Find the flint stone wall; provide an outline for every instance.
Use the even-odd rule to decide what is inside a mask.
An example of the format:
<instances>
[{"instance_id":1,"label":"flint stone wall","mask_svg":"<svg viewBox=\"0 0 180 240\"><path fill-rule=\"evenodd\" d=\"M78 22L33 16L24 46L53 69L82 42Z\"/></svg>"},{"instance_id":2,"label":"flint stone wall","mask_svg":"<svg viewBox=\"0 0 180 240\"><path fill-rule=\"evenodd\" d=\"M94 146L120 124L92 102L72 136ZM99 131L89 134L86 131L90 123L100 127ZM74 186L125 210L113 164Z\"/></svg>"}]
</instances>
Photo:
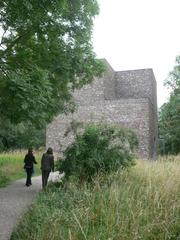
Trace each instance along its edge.
<instances>
[{"instance_id":1,"label":"flint stone wall","mask_svg":"<svg viewBox=\"0 0 180 240\"><path fill-rule=\"evenodd\" d=\"M85 86L80 90L74 92L74 97L77 104L77 110L75 113L67 115L60 115L54 119L52 123L47 126L47 147L52 147L56 153L61 149L65 149L65 147L73 141L72 136L64 137L64 133L69 126L71 121L75 120L79 122L108 122L116 124L123 127L131 128L137 134L139 141L138 155L144 159L151 158L155 158L157 146L157 110L156 87L156 83L152 69L148 69L128 71L117 72L116 73L106 61L107 70L103 77L95 80L93 83Z\"/></svg>"}]
</instances>

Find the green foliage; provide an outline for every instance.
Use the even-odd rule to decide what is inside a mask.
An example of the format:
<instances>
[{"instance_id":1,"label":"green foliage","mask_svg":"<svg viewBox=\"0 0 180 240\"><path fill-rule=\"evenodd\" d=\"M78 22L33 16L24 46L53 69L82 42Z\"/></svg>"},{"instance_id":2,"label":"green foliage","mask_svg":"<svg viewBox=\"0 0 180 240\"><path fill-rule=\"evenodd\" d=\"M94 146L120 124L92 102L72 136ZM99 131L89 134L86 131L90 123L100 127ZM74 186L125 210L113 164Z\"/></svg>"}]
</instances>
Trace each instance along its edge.
<instances>
[{"instance_id":1,"label":"green foliage","mask_svg":"<svg viewBox=\"0 0 180 240\"><path fill-rule=\"evenodd\" d=\"M4 122L0 122L0 151L3 151L15 149L26 149L30 147L37 149L41 147L45 146L45 127L42 129L37 129L33 126L30 124L20 123L16 125L12 124L8 121L7 120Z\"/></svg>"},{"instance_id":2,"label":"green foliage","mask_svg":"<svg viewBox=\"0 0 180 240\"><path fill-rule=\"evenodd\" d=\"M10 179L4 174L6 173L3 173L0 169L0 187L4 187L8 184L6 183L9 183Z\"/></svg>"},{"instance_id":3,"label":"green foliage","mask_svg":"<svg viewBox=\"0 0 180 240\"><path fill-rule=\"evenodd\" d=\"M101 61L97 60L92 50L91 36L92 34L93 18L98 14L98 5L96 0L90 0L84 1L78 0L74 1L70 0L47 0L39 1L15 0L11 1L7 0L2 0L0 3L0 22L3 33L0 45L0 117L5 117L15 124L28 121L39 127L52 120L52 117L60 112L72 111L74 107L71 97L72 90L92 81L93 77L101 74L104 68Z\"/></svg>"},{"instance_id":4,"label":"green foliage","mask_svg":"<svg viewBox=\"0 0 180 240\"><path fill-rule=\"evenodd\" d=\"M128 171L120 171L105 175L98 176L94 181L94 185L89 188L84 184L80 189L75 182L70 182L67 189L47 188L46 191L41 191L38 197L29 210L21 220L20 223L11 236L11 240L19 240L34 239L43 240L47 239L60 240L86 240L122 240L135 240L139 239L146 240L164 240L166 239L177 240L180 232L179 217L179 196L180 192L179 169L179 158L175 159L170 158L159 161L138 161L136 166Z\"/></svg>"},{"instance_id":5,"label":"green foliage","mask_svg":"<svg viewBox=\"0 0 180 240\"><path fill-rule=\"evenodd\" d=\"M92 180L92 177L100 172L108 172L117 170L119 168L126 168L134 164L133 157L134 157L133 152L134 149L137 145L137 139L135 135L132 131L126 129L122 129L114 126L102 125L103 124L95 125L91 124L86 126L83 133L77 133L75 137L75 141L65 150L64 155L64 159L59 159L59 165L58 169L65 172L67 178L69 175L78 176L81 180L85 179Z\"/></svg>"},{"instance_id":6,"label":"green foliage","mask_svg":"<svg viewBox=\"0 0 180 240\"><path fill-rule=\"evenodd\" d=\"M178 154L180 151L180 106L180 98L175 95L171 95L169 102L164 104L161 108L160 110L159 121L159 135L161 140L160 151L163 154Z\"/></svg>"},{"instance_id":7,"label":"green foliage","mask_svg":"<svg viewBox=\"0 0 180 240\"><path fill-rule=\"evenodd\" d=\"M173 71L170 72L169 76L165 81L165 85L169 87L173 90L179 89L180 87L180 56L177 56L176 59L176 65L174 67Z\"/></svg>"},{"instance_id":8,"label":"green foliage","mask_svg":"<svg viewBox=\"0 0 180 240\"><path fill-rule=\"evenodd\" d=\"M180 57L177 57L177 66L175 66L173 71L170 73L169 77L166 81L166 85L168 85L172 90L169 101L163 105L160 109L159 116L159 128L160 148L160 152L163 154L178 154L180 151Z\"/></svg>"}]
</instances>

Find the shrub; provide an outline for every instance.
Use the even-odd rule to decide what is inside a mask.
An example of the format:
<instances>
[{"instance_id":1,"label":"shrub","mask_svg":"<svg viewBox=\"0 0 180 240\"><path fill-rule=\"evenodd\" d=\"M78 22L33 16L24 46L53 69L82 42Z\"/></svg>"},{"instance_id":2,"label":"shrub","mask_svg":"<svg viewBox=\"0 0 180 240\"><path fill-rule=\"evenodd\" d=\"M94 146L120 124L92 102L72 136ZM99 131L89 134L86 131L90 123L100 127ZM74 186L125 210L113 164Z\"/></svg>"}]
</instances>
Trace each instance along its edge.
<instances>
[{"instance_id":1,"label":"shrub","mask_svg":"<svg viewBox=\"0 0 180 240\"><path fill-rule=\"evenodd\" d=\"M6 176L5 175L0 169L0 187L2 187L6 186L9 181L9 178Z\"/></svg>"},{"instance_id":2,"label":"shrub","mask_svg":"<svg viewBox=\"0 0 180 240\"><path fill-rule=\"evenodd\" d=\"M134 164L134 156L133 151L138 143L136 135L130 130L126 129L118 128L117 126L98 124L100 125L90 124L85 127L84 131L80 133L76 133L74 142L64 151L64 155L63 159L60 159L58 163L58 170L64 171L67 178L71 175L77 176L82 181L83 179L88 180L92 180L92 177L100 172L107 172L116 170L119 168L126 168Z\"/></svg>"}]
</instances>

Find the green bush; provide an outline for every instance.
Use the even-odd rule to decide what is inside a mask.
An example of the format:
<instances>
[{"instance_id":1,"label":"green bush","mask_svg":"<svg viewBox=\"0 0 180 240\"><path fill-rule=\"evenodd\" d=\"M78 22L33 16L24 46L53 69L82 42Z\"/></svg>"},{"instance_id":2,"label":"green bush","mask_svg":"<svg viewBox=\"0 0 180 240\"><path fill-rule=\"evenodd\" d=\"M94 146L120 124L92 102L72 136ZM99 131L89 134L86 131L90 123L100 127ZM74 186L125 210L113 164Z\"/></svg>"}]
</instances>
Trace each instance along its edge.
<instances>
[{"instance_id":1,"label":"green bush","mask_svg":"<svg viewBox=\"0 0 180 240\"><path fill-rule=\"evenodd\" d=\"M138 143L136 135L130 130L126 129L118 128L117 126L98 124L100 125L95 125L91 124L86 126L83 133L76 133L75 137L75 141L64 151L64 155L63 159L59 159L57 170L64 171L67 178L71 175L76 176L81 180L92 180L92 177L100 172L105 172L114 171L120 168L126 168L134 164L134 156L133 151Z\"/></svg>"},{"instance_id":2,"label":"green bush","mask_svg":"<svg viewBox=\"0 0 180 240\"><path fill-rule=\"evenodd\" d=\"M6 186L9 181L10 181L8 177L6 176L5 175L0 169L0 187L2 187Z\"/></svg>"}]
</instances>

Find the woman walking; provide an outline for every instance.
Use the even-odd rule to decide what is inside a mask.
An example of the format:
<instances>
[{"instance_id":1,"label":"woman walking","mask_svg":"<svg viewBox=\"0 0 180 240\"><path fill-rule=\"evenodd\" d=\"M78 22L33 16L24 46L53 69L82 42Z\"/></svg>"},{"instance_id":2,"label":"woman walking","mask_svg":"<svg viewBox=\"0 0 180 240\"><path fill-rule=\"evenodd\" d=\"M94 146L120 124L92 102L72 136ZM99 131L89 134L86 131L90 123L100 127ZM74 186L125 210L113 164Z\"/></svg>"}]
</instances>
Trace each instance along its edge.
<instances>
[{"instance_id":1,"label":"woman walking","mask_svg":"<svg viewBox=\"0 0 180 240\"><path fill-rule=\"evenodd\" d=\"M43 154L41 161L41 165L42 177L42 187L45 188L47 184L49 175L51 171L54 171L54 161L53 150L52 148L48 148L47 152Z\"/></svg>"},{"instance_id":2,"label":"woman walking","mask_svg":"<svg viewBox=\"0 0 180 240\"><path fill-rule=\"evenodd\" d=\"M33 150L34 149L30 148L28 149L28 153L25 155L24 162L25 163L24 168L25 169L27 174L26 183L25 185L28 187L31 185L32 185L31 179L34 169L34 164L38 164L37 163L33 154Z\"/></svg>"}]
</instances>

